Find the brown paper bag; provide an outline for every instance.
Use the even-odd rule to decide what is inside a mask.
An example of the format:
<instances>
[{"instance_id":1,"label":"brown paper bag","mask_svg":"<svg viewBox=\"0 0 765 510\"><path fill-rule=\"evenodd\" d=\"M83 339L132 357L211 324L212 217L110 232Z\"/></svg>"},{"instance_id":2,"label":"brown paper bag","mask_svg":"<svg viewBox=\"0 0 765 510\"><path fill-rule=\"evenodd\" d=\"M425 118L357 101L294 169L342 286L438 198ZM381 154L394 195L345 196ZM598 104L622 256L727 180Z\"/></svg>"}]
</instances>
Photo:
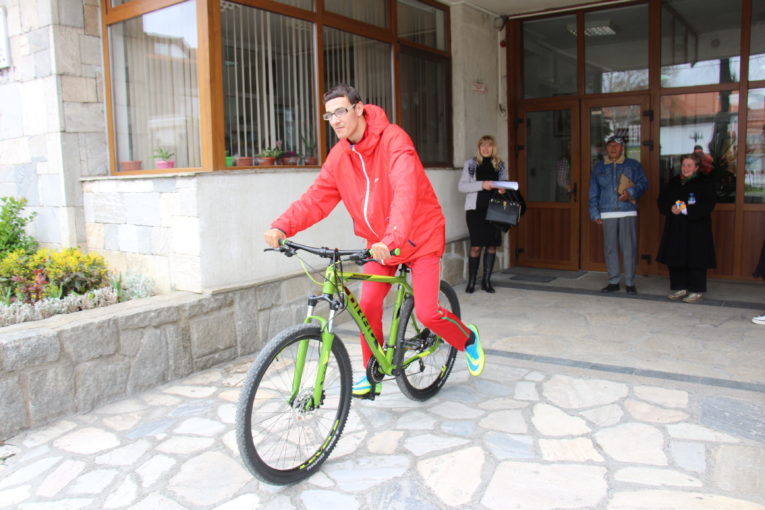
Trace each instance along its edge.
<instances>
[{"instance_id":1,"label":"brown paper bag","mask_svg":"<svg viewBox=\"0 0 765 510\"><path fill-rule=\"evenodd\" d=\"M621 195L626 189L634 186L634 184L625 174L621 174L617 190L617 195ZM630 203L636 204L636 200L630 199Z\"/></svg>"}]
</instances>

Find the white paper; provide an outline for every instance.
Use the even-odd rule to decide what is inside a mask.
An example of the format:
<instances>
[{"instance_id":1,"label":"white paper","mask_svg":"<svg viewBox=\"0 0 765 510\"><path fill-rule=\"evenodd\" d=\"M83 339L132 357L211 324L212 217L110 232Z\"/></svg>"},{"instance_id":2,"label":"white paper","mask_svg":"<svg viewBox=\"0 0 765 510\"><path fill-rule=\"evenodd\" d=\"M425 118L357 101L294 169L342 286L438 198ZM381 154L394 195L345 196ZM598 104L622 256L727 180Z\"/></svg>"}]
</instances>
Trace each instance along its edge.
<instances>
[{"instance_id":1,"label":"white paper","mask_svg":"<svg viewBox=\"0 0 765 510\"><path fill-rule=\"evenodd\" d=\"M518 190L519 186L517 181L492 181L491 185L497 188L509 189Z\"/></svg>"}]
</instances>

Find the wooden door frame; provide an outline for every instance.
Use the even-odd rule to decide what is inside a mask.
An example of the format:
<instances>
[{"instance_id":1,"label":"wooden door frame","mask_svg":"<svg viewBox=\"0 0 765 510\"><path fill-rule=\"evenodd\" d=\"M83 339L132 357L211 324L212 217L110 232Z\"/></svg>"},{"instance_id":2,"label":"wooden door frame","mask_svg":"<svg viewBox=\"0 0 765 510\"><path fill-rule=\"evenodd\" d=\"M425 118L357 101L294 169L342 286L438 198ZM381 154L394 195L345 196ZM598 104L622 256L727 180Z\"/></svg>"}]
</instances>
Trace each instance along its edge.
<instances>
[{"instance_id":1,"label":"wooden door frame","mask_svg":"<svg viewBox=\"0 0 765 510\"><path fill-rule=\"evenodd\" d=\"M637 273L642 274L655 274L657 270L654 260L658 244L658 238L654 231L659 229L659 217L656 205L656 199L658 195L658 175L657 158L654 152L658 150L658 141L653 138L652 121L655 116L651 104L651 97L648 91L640 93L610 97L586 98L581 100L580 121L581 142L580 149L580 160L582 191L580 195L584 195L584 199L580 200L581 235L580 247L590 246L593 241L591 230L593 223L590 218L587 195L589 190L589 181L591 172L590 149L591 145L590 132L590 110L595 107L611 107L639 105L641 113L641 143L640 158L649 184L648 189L639 202ZM605 271L605 263L594 263L585 256L585 251L581 249L580 269L591 271ZM650 255L650 259L643 258Z\"/></svg>"},{"instance_id":2,"label":"wooden door frame","mask_svg":"<svg viewBox=\"0 0 765 510\"><path fill-rule=\"evenodd\" d=\"M530 202L528 190L527 166L528 144L528 134L524 123L528 113L561 110L567 110L571 111L570 172L570 180L577 188L577 197L572 207L570 203L556 202L543 202L546 208L557 209L570 208L573 216L570 223L571 235L571 242L569 246L569 263L553 264L541 262L528 262L521 259L522 265L526 267L539 267L568 270L577 269L580 263L580 238L581 210L579 206L582 201L581 171L580 140L580 101L576 98L568 97L526 101L517 108L518 117L517 138L521 142L517 148L517 175L520 189L528 204ZM528 227L521 221L516 238L516 245L527 243ZM518 264L518 254L514 251L510 254L513 265Z\"/></svg>"}]
</instances>

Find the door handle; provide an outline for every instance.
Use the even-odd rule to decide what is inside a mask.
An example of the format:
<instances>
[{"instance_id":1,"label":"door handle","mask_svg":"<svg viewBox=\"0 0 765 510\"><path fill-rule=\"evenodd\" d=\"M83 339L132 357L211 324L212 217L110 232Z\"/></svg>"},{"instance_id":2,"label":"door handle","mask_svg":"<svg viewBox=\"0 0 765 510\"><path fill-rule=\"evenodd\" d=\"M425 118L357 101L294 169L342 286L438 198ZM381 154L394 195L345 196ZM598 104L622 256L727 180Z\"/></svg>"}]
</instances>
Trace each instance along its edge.
<instances>
[{"instance_id":1,"label":"door handle","mask_svg":"<svg viewBox=\"0 0 765 510\"><path fill-rule=\"evenodd\" d=\"M578 197L577 190L577 184L575 181L572 185L571 191L569 193L572 202L577 202L577 195Z\"/></svg>"}]
</instances>

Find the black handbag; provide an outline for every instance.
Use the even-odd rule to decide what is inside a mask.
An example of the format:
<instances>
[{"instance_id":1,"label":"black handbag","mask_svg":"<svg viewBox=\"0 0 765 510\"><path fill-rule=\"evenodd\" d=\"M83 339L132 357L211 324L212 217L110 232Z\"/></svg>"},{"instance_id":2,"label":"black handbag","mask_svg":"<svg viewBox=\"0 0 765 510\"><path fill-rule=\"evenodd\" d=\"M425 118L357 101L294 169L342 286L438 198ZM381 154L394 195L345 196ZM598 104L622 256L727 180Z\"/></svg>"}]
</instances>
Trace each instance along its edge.
<instances>
[{"instance_id":1,"label":"black handbag","mask_svg":"<svg viewBox=\"0 0 765 510\"><path fill-rule=\"evenodd\" d=\"M525 212L525 203L520 193L515 190L508 190L506 194L494 193L489 202L485 220L503 231L507 231L512 226L517 226L521 215Z\"/></svg>"}]
</instances>

